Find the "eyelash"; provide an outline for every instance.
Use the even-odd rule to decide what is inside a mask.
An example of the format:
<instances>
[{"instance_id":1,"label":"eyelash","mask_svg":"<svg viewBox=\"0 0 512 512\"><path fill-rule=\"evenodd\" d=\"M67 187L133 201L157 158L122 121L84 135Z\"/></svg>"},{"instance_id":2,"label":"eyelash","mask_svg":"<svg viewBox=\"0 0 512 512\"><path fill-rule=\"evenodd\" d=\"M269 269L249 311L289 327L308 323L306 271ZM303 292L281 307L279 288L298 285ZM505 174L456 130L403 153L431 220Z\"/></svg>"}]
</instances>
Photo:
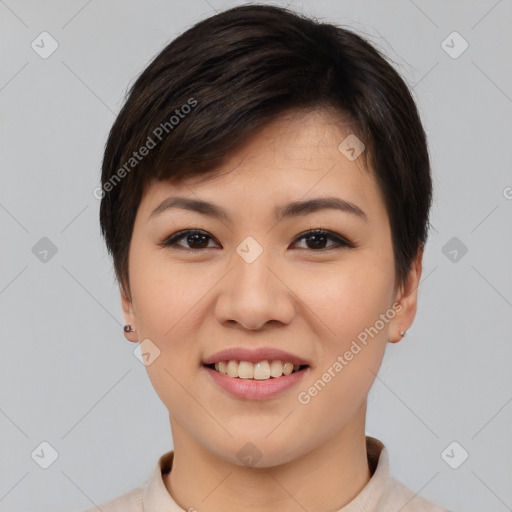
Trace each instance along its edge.
<instances>
[{"instance_id":1,"label":"eyelash","mask_svg":"<svg viewBox=\"0 0 512 512\"><path fill-rule=\"evenodd\" d=\"M319 236L327 238L337 243L339 247L333 247L338 249L345 248L355 248L358 246L347 239L332 232L321 229L313 229L300 234L294 241L293 243L315 236ZM177 242L189 236L200 235L204 235L209 238L214 239L207 232L200 230L183 230L169 237L162 242L158 243L158 245L165 247L177 246ZM180 247L180 249L195 253L201 252L209 248L209 247L198 249ZM334 249L332 247L328 248L316 249L302 249L314 252L323 252Z\"/></svg>"}]
</instances>

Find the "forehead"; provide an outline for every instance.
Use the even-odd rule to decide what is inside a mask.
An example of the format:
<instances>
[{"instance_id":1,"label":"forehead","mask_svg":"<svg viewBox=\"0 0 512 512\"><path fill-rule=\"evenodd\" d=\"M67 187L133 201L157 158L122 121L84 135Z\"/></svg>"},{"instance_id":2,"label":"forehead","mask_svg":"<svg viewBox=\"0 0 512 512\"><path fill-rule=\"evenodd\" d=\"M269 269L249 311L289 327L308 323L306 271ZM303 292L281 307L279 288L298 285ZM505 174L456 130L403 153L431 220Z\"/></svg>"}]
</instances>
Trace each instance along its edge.
<instances>
[{"instance_id":1,"label":"forehead","mask_svg":"<svg viewBox=\"0 0 512 512\"><path fill-rule=\"evenodd\" d=\"M272 205L322 196L337 196L356 204L364 204L370 215L382 215L384 205L372 171L365 168L363 154L354 159L354 151L361 151L363 146L357 146L359 140L347 125L343 123L340 117L323 110L288 113L271 122L252 136L242 147L227 158L221 166L203 175L193 176L178 182L164 181L150 183L139 208L145 216L149 216L155 207L167 197L177 195L224 204L228 211L230 202L240 209L268 208Z\"/></svg>"}]
</instances>

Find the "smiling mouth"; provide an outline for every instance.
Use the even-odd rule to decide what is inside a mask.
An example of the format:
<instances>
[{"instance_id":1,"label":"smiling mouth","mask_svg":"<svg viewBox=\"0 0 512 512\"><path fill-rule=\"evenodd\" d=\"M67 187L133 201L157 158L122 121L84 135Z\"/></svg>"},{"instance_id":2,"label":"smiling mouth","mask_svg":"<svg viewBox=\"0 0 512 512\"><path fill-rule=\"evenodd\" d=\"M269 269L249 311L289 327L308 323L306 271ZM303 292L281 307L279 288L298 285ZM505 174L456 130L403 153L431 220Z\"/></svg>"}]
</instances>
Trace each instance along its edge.
<instances>
[{"instance_id":1,"label":"smiling mouth","mask_svg":"<svg viewBox=\"0 0 512 512\"><path fill-rule=\"evenodd\" d=\"M275 360L270 361L266 360L253 364L252 362L231 360L229 361L222 361L215 363L207 364L203 364L203 366L231 378L250 380L264 380L277 379L295 373L299 372L309 367L308 365L293 365L292 363Z\"/></svg>"}]
</instances>

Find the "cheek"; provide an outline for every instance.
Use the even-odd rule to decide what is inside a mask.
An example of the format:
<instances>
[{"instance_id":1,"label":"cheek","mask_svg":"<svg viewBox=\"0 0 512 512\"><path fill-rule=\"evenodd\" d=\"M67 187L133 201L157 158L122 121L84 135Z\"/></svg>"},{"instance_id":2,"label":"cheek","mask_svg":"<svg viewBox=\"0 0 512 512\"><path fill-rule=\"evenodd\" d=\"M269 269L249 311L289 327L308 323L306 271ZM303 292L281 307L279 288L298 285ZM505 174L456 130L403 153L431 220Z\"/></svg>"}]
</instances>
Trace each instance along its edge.
<instances>
[{"instance_id":1,"label":"cheek","mask_svg":"<svg viewBox=\"0 0 512 512\"><path fill-rule=\"evenodd\" d=\"M201 278L201 273L191 265L188 269L166 263L162 258L149 257L139 254L133 256L132 263L131 284L139 334L141 340L149 339L158 348L158 357L146 369L153 386L162 401L170 408L179 407L180 400L186 399L186 394L182 397L183 390L180 384L186 383L193 365L199 364L200 348L194 335L197 331L197 312L202 300L212 287L208 280Z\"/></svg>"},{"instance_id":2,"label":"cheek","mask_svg":"<svg viewBox=\"0 0 512 512\"><path fill-rule=\"evenodd\" d=\"M190 331L190 324L194 318L194 309L210 290L212 285L203 277L199 266L190 264L186 265L178 265L166 260L165 253L151 254L142 254L138 255L134 253L132 288L135 308L140 330L144 336L164 345L183 339L182 333Z\"/></svg>"},{"instance_id":3,"label":"cheek","mask_svg":"<svg viewBox=\"0 0 512 512\"><path fill-rule=\"evenodd\" d=\"M394 275L387 272L381 267L375 272L368 271L371 266L369 261L362 265L347 266L338 272L326 271L326 278L322 283L322 276L317 274L310 284L315 281L318 287L314 288L309 285L308 304L310 309L326 328L322 330L319 362L313 373L300 389L301 395L296 398L310 417L322 417L327 421L321 428L333 432L354 415L363 403L379 369L385 351L389 321L391 316L382 319L388 310ZM308 286L304 283L303 293L305 297Z\"/></svg>"},{"instance_id":4,"label":"cheek","mask_svg":"<svg viewBox=\"0 0 512 512\"><path fill-rule=\"evenodd\" d=\"M391 291L393 287L394 274L391 261L373 258L366 258L362 255L358 260L349 261L338 269L326 269L325 276L319 273L303 282L303 297L308 297L307 304L314 315L322 320L321 324L325 326L320 336L322 341L318 366L311 378L301 389L304 393L302 402L298 396L299 403L306 405L312 415L315 411L322 415L322 410L326 410L334 422L345 419L355 412L364 400L373 382L383 357L387 341L389 321L392 317L389 313Z\"/></svg>"},{"instance_id":5,"label":"cheek","mask_svg":"<svg viewBox=\"0 0 512 512\"><path fill-rule=\"evenodd\" d=\"M157 265L153 265L140 276L140 280L133 285L134 298L136 297L137 317L141 337L148 338L158 347L159 355L146 369L149 378L156 393L167 409L180 416L187 416L187 411L190 406L190 396L185 389L190 389L190 374L195 364L199 364L199 347L194 334L197 330L194 324L194 309L207 290L203 290L198 279L182 272L176 272L171 276L166 274L165 268L159 269Z\"/></svg>"},{"instance_id":6,"label":"cheek","mask_svg":"<svg viewBox=\"0 0 512 512\"><path fill-rule=\"evenodd\" d=\"M303 298L313 315L319 318L325 326L324 339L329 340L325 348L328 353L342 348L366 329L374 325L388 309L391 305L389 300L392 295L394 275L392 262L387 265L381 263L377 264L369 258L360 257L339 266L321 269L315 272L302 275L299 295ZM387 322L383 327L379 321L378 328L385 338L387 332Z\"/></svg>"}]
</instances>

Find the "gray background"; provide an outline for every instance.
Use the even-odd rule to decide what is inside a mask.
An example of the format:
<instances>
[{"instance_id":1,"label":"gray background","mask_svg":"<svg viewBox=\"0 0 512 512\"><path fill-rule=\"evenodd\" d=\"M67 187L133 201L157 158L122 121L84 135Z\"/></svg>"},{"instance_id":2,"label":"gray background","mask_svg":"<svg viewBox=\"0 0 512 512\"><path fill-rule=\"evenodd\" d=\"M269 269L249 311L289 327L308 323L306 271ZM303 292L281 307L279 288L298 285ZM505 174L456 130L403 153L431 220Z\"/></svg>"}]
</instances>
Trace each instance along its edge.
<instances>
[{"instance_id":1,"label":"gray background","mask_svg":"<svg viewBox=\"0 0 512 512\"><path fill-rule=\"evenodd\" d=\"M123 338L121 306L111 264L99 233L99 202L91 193L98 185L103 146L129 84L164 45L192 24L215 12L240 3L219 0L163 1L30 1L0 0L1 53L0 92L2 150L0 200L1 247L0 298L2 354L0 358L1 511L80 511L145 483L160 455L173 447L167 412L151 387L143 365L133 355L134 346ZM369 398L367 433L381 439L388 446L392 474L408 487L455 511L504 511L512 508L510 420L512 416L511 330L512 326L512 184L510 144L512 140L511 1L290 1L291 8L351 27L372 41L388 55L414 91L429 138L435 182L435 198L416 321L402 343L388 346L385 359ZM30 45L46 30L60 45L54 53L44 60ZM39 464L51 452L37 447L45 440L58 452L58 459L46 470L33 460L31 452L41 453ZM457 30L470 46L455 59L464 42L449 35ZM58 252L45 252L48 237ZM464 449L470 456L456 469L451 468L463 459ZM458 445L443 452L455 440Z\"/></svg>"}]
</instances>

